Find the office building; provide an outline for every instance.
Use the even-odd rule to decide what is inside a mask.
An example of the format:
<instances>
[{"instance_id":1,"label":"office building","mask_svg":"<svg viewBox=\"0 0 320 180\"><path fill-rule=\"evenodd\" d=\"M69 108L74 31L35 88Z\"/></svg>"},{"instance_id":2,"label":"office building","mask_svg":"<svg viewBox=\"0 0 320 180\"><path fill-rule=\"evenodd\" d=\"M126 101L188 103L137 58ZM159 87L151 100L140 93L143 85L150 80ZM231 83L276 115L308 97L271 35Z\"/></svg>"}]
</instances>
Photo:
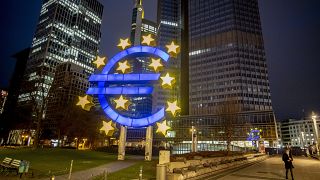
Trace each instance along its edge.
<instances>
[{"instance_id":1,"label":"office building","mask_svg":"<svg viewBox=\"0 0 320 180\"><path fill-rule=\"evenodd\" d=\"M190 102L191 114L196 115L212 114L216 113L220 103L229 99L234 101L241 106L241 111L268 111L272 110L267 68L258 4L258 0L250 0L244 1L238 0L216 1L212 0L208 1L202 0L190 0L190 64Z\"/></svg>"},{"instance_id":2,"label":"office building","mask_svg":"<svg viewBox=\"0 0 320 180\"><path fill-rule=\"evenodd\" d=\"M30 125L29 124L23 116L23 113L22 113L16 109L18 98L19 95L21 91L20 90L21 85L29 54L30 50L30 48L26 48L14 54L12 57L15 58L15 65L14 70L9 82L8 96L7 96L5 104L2 115L1 116L1 122L3 129L0 130L0 135L7 136L9 132L9 130L18 125L18 123L20 127L27 128L23 125Z\"/></svg>"},{"instance_id":3,"label":"office building","mask_svg":"<svg viewBox=\"0 0 320 180\"><path fill-rule=\"evenodd\" d=\"M24 83L21 87L22 91L19 96L19 106L38 106L31 109L40 109L47 104L46 103L49 91L53 82L57 65L66 62L70 62L84 68L83 73L85 74L94 72L94 68L92 62L98 53L99 44L101 39L101 34L100 30L103 10L103 5L96 0L44 0L42 6L37 27L33 40L25 73L24 74ZM45 112L41 115L45 118ZM35 111L31 113L35 116Z\"/></svg>"},{"instance_id":4,"label":"office building","mask_svg":"<svg viewBox=\"0 0 320 180\"><path fill-rule=\"evenodd\" d=\"M156 23L144 18L144 10L142 0L136 0L132 12L132 18L131 27L130 40L133 45L141 45L142 36L145 36L151 34L154 39L156 39L156 29L157 31ZM131 97L130 100L132 103L128 111L123 113L131 117L140 118L148 116L152 113L152 109L153 105L152 99L153 99L151 95L146 95L139 97ZM131 67L131 71L135 73L153 73L148 66L151 60L147 57L133 57L135 58L127 59ZM140 129L133 128L129 128L127 132L127 140L130 142L138 142L145 138L146 132L145 128L138 128Z\"/></svg>"},{"instance_id":5,"label":"office building","mask_svg":"<svg viewBox=\"0 0 320 180\"><path fill-rule=\"evenodd\" d=\"M64 134L67 132L59 132L59 130L63 131L63 127L59 127L60 124L62 124L61 121L67 121L76 117L71 117L71 113L72 114L80 108L76 106L78 100L78 96L83 96L88 88L89 88L89 84L88 80L89 74L84 73L85 69L80 66L70 62L66 62L58 65L55 72L54 80L50 89L49 96L49 100L47 106L46 116L46 120L44 124L44 128L49 134L47 135L56 135L59 133Z\"/></svg>"},{"instance_id":6,"label":"office building","mask_svg":"<svg viewBox=\"0 0 320 180\"><path fill-rule=\"evenodd\" d=\"M166 71L170 73L174 76L176 81L174 85L170 91L164 90L160 87L155 88L153 103L153 107L157 110L166 105L167 100L177 99L179 104L182 108L182 114L186 115L188 112L184 112L188 106L184 107L184 104L188 104L188 73L189 68L188 65L188 47L186 47L188 44L188 34L185 35L185 29L187 29L186 23L185 16L183 8L183 4L188 4L180 0L159 0L158 3L157 21L158 25L157 41L157 45L161 48L166 51L166 45L170 44L172 41L179 45L182 51L175 57L171 57L169 61L166 66ZM187 83L182 83L184 77L187 78ZM187 76L185 76L181 77L181 73L187 73ZM182 90L182 92L187 92L187 94L180 94ZM187 100L185 103L183 100ZM181 98L182 95L185 97Z\"/></svg>"},{"instance_id":7,"label":"office building","mask_svg":"<svg viewBox=\"0 0 320 180\"><path fill-rule=\"evenodd\" d=\"M315 130L314 121L310 118L305 118L300 120L294 119L289 119L278 122L278 126L277 126L279 134L278 133L279 139L281 142L280 144L283 148L283 146L290 145L294 147L308 147L311 145L315 144L317 141ZM320 133L319 128L320 130L320 121L319 116L316 120L316 124L318 127L318 134Z\"/></svg>"},{"instance_id":8,"label":"office building","mask_svg":"<svg viewBox=\"0 0 320 180\"><path fill-rule=\"evenodd\" d=\"M6 90L1 90L0 99L0 115L3 113L5 105L6 105L6 103L8 95L8 91Z\"/></svg>"},{"instance_id":9,"label":"office building","mask_svg":"<svg viewBox=\"0 0 320 180\"><path fill-rule=\"evenodd\" d=\"M188 12L189 56L189 110L190 116L182 116L172 120L173 133L181 137L172 139L177 143L191 139L191 135L186 135L193 124L202 134L204 130L214 136L202 136L202 141L219 140L215 134L219 132L223 135L225 131L222 128L227 120L223 117L225 113L234 116L233 126L242 126L237 128L240 134L234 137L234 141L246 141L245 133L252 128L260 128L265 134L261 140L266 141L266 144L273 146L277 143L277 135L275 119L272 107L266 59L258 5L258 0L228 0L224 1L214 0L189 0L187 5L183 5L183 1L171 0L160 0L158 3L158 9L162 10L158 17L160 20L158 39L169 37L176 35L183 37L176 32L174 27L179 26L183 16L181 12ZM161 36L161 26L165 28L165 25L172 28L166 28ZM199 123L207 116L206 124ZM182 130L185 131L183 138L180 135ZM184 65L182 59L180 65ZM243 128L243 132L239 130Z\"/></svg>"}]
</instances>

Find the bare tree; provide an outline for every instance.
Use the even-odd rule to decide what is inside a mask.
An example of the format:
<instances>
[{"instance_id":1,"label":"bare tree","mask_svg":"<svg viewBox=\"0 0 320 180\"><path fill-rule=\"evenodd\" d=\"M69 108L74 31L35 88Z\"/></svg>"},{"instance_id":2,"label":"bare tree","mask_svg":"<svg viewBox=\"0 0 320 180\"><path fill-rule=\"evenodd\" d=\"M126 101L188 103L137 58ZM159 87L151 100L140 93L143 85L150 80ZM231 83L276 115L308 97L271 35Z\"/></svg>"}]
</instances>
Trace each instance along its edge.
<instances>
[{"instance_id":1,"label":"bare tree","mask_svg":"<svg viewBox=\"0 0 320 180\"><path fill-rule=\"evenodd\" d=\"M229 154L231 150L231 143L235 138L235 126L238 115L237 113L240 111L240 105L234 100L230 99L223 102L219 105L217 107L217 114L221 121L221 132L220 130L221 138L222 140L226 141L227 145L227 153L229 156Z\"/></svg>"}]
</instances>

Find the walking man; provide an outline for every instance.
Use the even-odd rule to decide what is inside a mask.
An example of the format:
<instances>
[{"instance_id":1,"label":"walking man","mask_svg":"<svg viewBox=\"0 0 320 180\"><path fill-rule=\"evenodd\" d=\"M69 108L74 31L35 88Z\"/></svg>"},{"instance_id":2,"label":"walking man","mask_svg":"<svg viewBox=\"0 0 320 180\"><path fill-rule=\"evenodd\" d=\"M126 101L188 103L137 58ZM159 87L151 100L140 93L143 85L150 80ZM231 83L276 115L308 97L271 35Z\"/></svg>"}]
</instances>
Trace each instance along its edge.
<instances>
[{"instance_id":1,"label":"walking man","mask_svg":"<svg viewBox=\"0 0 320 180\"><path fill-rule=\"evenodd\" d=\"M290 151L289 149L285 149L287 150L283 153L282 160L283 160L285 164L286 174L286 179L288 179L288 171L290 170L292 180L294 180L292 168L293 168L293 164L292 163L293 160L292 155L290 158Z\"/></svg>"}]
</instances>

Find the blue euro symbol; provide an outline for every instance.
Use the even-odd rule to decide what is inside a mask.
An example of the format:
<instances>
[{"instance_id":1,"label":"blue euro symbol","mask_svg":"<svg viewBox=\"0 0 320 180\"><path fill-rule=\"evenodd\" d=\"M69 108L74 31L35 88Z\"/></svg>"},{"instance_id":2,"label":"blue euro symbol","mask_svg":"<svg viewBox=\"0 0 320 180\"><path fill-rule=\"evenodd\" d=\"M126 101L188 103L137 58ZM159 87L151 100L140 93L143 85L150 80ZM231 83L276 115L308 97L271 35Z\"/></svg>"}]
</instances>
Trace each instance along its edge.
<instances>
[{"instance_id":1,"label":"blue euro symbol","mask_svg":"<svg viewBox=\"0 0 320 180\"><path fill-rule=\"evenodd\" d=\"M109 74L110 71L114 66L119 61L127 57L138 56L138 57L145 56L154 56L159 57L163 60L167 62L169 59L169 54L157 48L149 46L135 46L124 50L120 52L110 59L100 74L94 74L90 76L89 81L93 83L97 83L97 87L92 87L88 89L86 93L89 95L97 95L101 106L107 116L113 120L113 121L125 126L138 128L139 127L145 127L150 125L164 118L165 114L165 108L163 107L155 113L147 117L141 118L133 118L124 116L115 111L113 107L107 102L106 96L111 96L123 94L128 96L141 95L145 95L152 94L153 90L153 87L146 87L142 86L136 87L106 87L106 84L119 84L123 83L134 84L134 83L145 84L151 83L153 81L159 81L160 73L138 74Z\"/></svg>"}]
</instances>

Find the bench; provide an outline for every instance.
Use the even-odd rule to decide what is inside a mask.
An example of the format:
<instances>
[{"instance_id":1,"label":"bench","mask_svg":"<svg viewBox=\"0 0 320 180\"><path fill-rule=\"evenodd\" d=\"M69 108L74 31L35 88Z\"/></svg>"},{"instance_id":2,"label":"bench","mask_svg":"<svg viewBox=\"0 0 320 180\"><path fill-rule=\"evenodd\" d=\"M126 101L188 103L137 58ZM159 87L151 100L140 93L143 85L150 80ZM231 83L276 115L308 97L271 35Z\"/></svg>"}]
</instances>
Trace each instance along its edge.
<instances>
[{"instance_id":1,"label":"bench","mask_svg":"<svg viewBox=\"0 0 320 180\"><path fill-rule=\"evenodd\" d=\"M12 162L12 158L5 157L1 164L2 169L6 167L9 167L11 162Z\"/></svg>"},{"instance_id":2,"label":"bench","mask_svg":"<svg viewBox=\"0 0 320 180\"><path fill-rule=\"evenodd\" d=\"M16 170L18 175L18 172L21 162L21 160L14 159L10 164L10 165L9 169L14 170Z\"/></svg>"}]
</instances>

